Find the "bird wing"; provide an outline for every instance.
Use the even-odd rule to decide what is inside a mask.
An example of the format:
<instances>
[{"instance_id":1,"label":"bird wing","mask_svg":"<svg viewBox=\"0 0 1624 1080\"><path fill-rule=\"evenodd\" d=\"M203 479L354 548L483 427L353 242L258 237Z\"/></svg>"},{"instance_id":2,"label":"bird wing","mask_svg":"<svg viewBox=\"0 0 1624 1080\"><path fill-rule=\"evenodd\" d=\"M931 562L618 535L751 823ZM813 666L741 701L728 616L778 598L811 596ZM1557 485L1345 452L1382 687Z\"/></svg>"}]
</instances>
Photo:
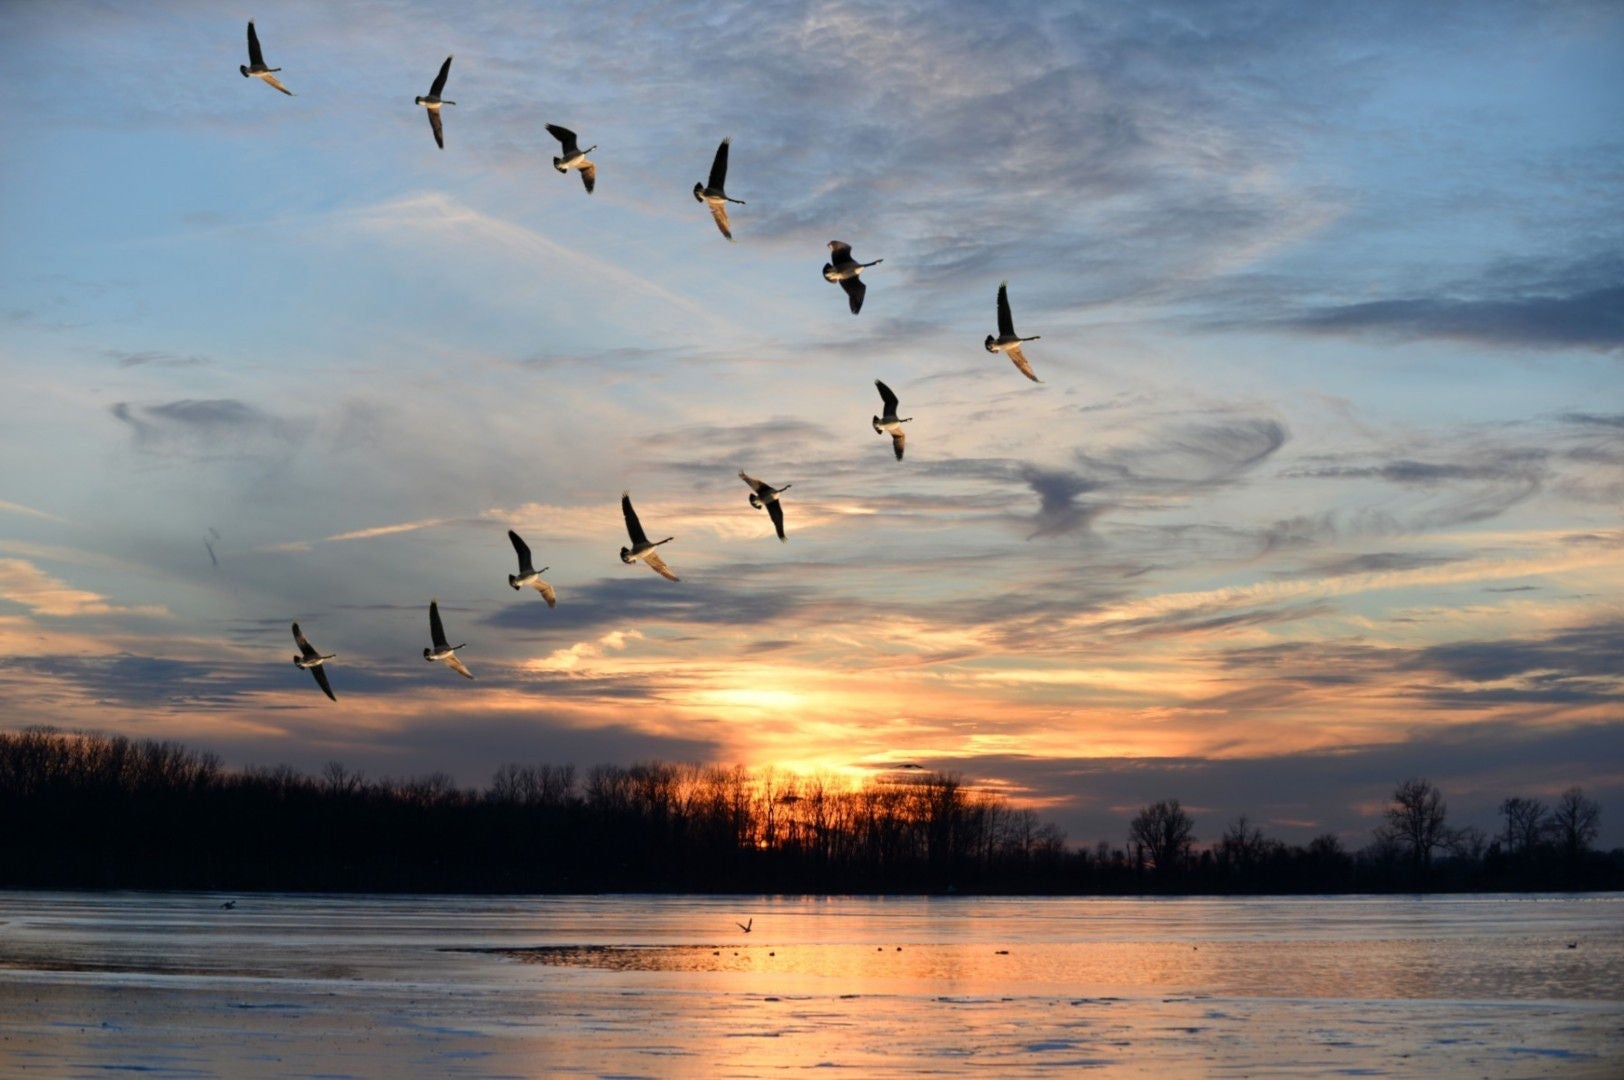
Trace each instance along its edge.
<instances>
[{"instance_id":1,"label":"bird wing","mask_svg":"<svg viewBox=\"0 0 1624 1080\"><path fill-rule=\"evenodd\" d=\"M292 634L303 655L307 659L317 656L317 652L304 636L297 622L293 622L292 627Z\"/></svg>"},{"instance_id":2,"label":"bird wing","mask_svg":"<svg viewBox=\"0 0 1624 1080\"><path fill-rule=\"evenodd\" d=\"M309 668L316 682L328 698L336 702L336 697L331 688L324 666L317 665Z\"/></svg>"},{"instance_id":3,"label":"bird wing","mask_svg":"<svg viewBox=\"0 0 1624 1080\"><path fill-rule=\"evenodd\" d=\"M260 76L265 82L288 96L295 96L292 91L288 90L273 74L263 73Z\"/></svg>"},{"instance_id":4,"label":"bird wing","mask_svg":"<svg viewBox=\"0 0 1624 1080\"><path fill-rule=\"evenodd\" d=\"M578 151L577 137L574 132L561 126L549 123L545 125L547 131L561 142L563 153L566 157L573 155Z\"/></svg>"},{"instance_id":5,"label":"bird wing","mask_svg":"<svg viewBox=\"0 0 1624 1080\"><path fill-rule=\"evenodd\" d=\"M709 204L709 208L715 222L722 235L731 241L733 237L731 232L725 203L715 202Z\"/></svg>"},{"instance_id":6,"label":"bird wing","mask_svg":"<svg viewBox=\"0 0 1624 1080\"><path fill-rule=\"evenodd\" d=\"M879 380L875 380L875 384L882 398L885 415L890 416L895 415L898 405L898 398L885 383Z\"/></svg>"},{"instance_id":7,"label":"bird wing","mask_svg":"<svg viewBox=\"0 0 1624 1080\"><path fill-rule=\"evenodd\" d=\"M840 284L848 297L851 313L855 315L860 312L866 292L866 286L857 276L841 279Z\"/></svg>"},{"instance_id":8,"label":"bird wing","mask_svg":"<svg viewBox=\"0 0 1624 1080\"><path fill-rule=\"evenodd\" d=\"M767 501L766 506L780 541L787 541L784 528L784 514L781 502L777 500Z\"/></svg>"},{"instance_id":9,"label":"bird wing","mask_svg":"<svg viewBox=\"0 0 1624 1080\"><path fill-rule=\"evenodd\" d=\"M453 654L444 658L444 662L451 668L469 679L473 679L474 676L458 657Z\"/></svg>"},{"instance_id":10,"label":"bird wing","mask_svg":"<svg viewBox=\"0 0 1624 1080\"><path fill-rule=\"evenodd\" d=\"M249 20L247 26L247 34L250 68L263 67L264 62L261 48L253 20Z\"/></svg>"},{"instance_id":11,"label":"bird wing","mask_svg":"<svg viewBox=\"0 0 1624 1080\"><path fill-rule=\"evenodd\" d=\"M651 551L643 557L645 562L653 569L663 577L674 582L681 580L666 565L657 553Z\"/></svg>"},{"instance_id":12,"label":"bird wing","mask_svg":"<svg viewBox=\"0 0 1624 1080\"><path fill-rule=\"evenodd\" d=\"M904 450L906 438L904 433L899 430L892 435L894 453L897 460L902 460L904 454Z\"/></svg>"},{"instance_id":13,"label":"bird wing","mask_svg":"<svg viewBox=\"0 0 1624 1080\"><path fill-rule=\"evenodd\" d=\"M595 186L596 168L595 164L588 162L583 165L580 170L581 176L587 193L590 194L594 191Z\"/></svg>"},{"instance_id":14,"label":"bird wing","mask_svg":"<svg viewBox=\"0 0 1624 1080\"><path fill-rule=\"evenodd\" d=\"M759 495L763 494L763 490L767 485L762 481L752 477L747 474L741 469L738 474L741 479L754 491Z\"/></svg>"},{"instance_id":15,"label":"bird wing","mask_svg":"<svg viewBox=\"0 0 1624 1080\"><path fill-rule=\"evenodd\" d=\"M1041 382L1034 373L1019 344L1006 347L1004 351L1018 369L1027 377L1035 382Z\"/></svg>"},{"instance_id":16,"label":"bird wing","mask_svg":"<svg viewBox=\"0 0 1624 1080\"><path fill-rule=\"evenodd\" d=\"M997 296L997 310L998 332L1001 337L1015 337L1011 312L1007 295L1007 281L1000 284Z\"/></svg>"},{"instance_id":17,"label":"bird wing","mask_svg":"<svg viewBox=\"0 0 1624 1080\"><path fill-rule=\"evenodd\" d=\"M728 163L730 138L724 138L718 146L709 175L708 188L720 194L724 189Z\"/></svg>"},{"instance_id":18,"label":"bird wing","mask_svg":"<svg viewBox=\"0 0 1624 1080\"><path fill-rule=\"evenodd\" d=\"M430 610L431 638L433 646L437 651L446 648L448 644L441 619L438 610L437 601L431 601Z\"/></svg>"},{"instance_id":19,"label":"bird wing","mask_svg":"<svg viewBox=\"0 0 1624 1080\"><path fill-rule=\"evenodd\" d=\"M528 574L534 571L531 552L529 546L510 528L508 535L518 557L519 570L521 574Z\"/></svg>"},{"instance_id":20,"label":"bird wing","mask_svg":"<svg viewBox=\"0 0 1624 1080\"><path fill-rule=\"evenodd\" d=\"M549 608L556 608L556 593L552 586L544 581L538 579L531 583L545 600Z\"/></svg>"},{"instance_id":21,"label":"bird wing","mask_svg":"<svg viewBox=\"0 0 1624 1080\"><path fill-rule=\"evenodd\" d=\"M452 57L448 56L442 65L431 87L430 96L438 97L442 94L452 62Z\"/></svg>"},{"instance_id":22,"label":"bird wing","mask_svg":"<svg viewBox=\"0 0 1624 1080\"><path fill-rule=\"evenodd\" d=\"M622 510L629 536L634 546L647 543L647 537L634 510L628 494L623 494L622 501Z\"/></svg>"},{"instance_id":23,"label":"bird wing","mask_svg":"<svg viewBox=\"0 0 1624 1080\"><path fill-rule=\"evenodd\" d=\"M829 241L828 246L831 253L831 261L836 267L853 262L850 244L838 241Z\"/></svg>"},{"instance_id":24,"label":"bird wing","mask_svg":"<svg viewBox=\"0 0 1624 1080\"><path fill-rule=\"evenodd\" d=\"M430 108L426 110L436 144L439 148L444 149L444 142L442 121L439 109Z\"/></svg>"}]
</instances>

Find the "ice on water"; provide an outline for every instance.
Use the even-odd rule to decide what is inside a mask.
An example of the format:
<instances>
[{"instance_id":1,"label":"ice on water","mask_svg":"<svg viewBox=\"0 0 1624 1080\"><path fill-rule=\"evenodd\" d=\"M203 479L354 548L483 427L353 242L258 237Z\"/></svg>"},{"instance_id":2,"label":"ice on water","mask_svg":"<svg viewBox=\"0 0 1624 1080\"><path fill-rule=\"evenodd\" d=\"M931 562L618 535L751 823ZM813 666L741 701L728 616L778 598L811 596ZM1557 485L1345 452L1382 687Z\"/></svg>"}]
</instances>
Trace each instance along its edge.
<instances>
[{"instance_id":1,"label":"ice on water","mask_svg":"<svg viewBox=\"0 0 1624 1080\"><path fill-rule=\"evenodd\" d=\"M213 894L0 893L0 1074L74 1075L128 1069L178 1076L760 1075L835 1070L862 1077L967 1070L1002 1076L1068 1074L1086 1066L1118 1074L1605 1076L1624 1058L1624 895L1202 899L675 897L421 897L241 895L231 911Z\"/></svg>"}]
</instances>

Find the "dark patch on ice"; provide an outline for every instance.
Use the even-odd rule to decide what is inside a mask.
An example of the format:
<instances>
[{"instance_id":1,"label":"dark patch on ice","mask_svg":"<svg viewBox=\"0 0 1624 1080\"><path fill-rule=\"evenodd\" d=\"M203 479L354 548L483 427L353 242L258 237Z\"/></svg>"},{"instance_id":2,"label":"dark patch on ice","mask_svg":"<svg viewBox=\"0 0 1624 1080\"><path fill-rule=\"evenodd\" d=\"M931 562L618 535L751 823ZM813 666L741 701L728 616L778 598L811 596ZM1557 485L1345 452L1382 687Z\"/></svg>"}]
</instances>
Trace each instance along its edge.
<instances>
[{"instance_id":1,"label":"dark patch on ice","mask_svg":"<svg viewBox=\"0 0 1624 1080\"><path fill-rule=\"evenodd\" d=\"M1077 1049L1077 1043L1072 1040L1056 1040L1027 1044L1026 1050L1033 1053Z\"/></svg>"},{"instance_id":2,"label":"dark patch on ice","mask_svg":"<svg viewBox=\"0 0 1624 1080\"><path fill-rule=\"evenodd\" d=\"M1514 1046L1506 1049L1511 1053L1576 1060L1580 1060L1593 1057L1593 1055L1557 1048L1550 1048Z\"/></svg>"},{"instance_id":3,"label":"dark patch on ice","mask_svg":"<svg viewBox=\"0 0 1624 1080\"><path fill-rule=\"evenodd\" d=\"M295 1003L265 1003L261 1004L243 1002L229 1004L229 1008L245 1010L301 1010L308 1007Z\"/></svg>"}]
</instances>

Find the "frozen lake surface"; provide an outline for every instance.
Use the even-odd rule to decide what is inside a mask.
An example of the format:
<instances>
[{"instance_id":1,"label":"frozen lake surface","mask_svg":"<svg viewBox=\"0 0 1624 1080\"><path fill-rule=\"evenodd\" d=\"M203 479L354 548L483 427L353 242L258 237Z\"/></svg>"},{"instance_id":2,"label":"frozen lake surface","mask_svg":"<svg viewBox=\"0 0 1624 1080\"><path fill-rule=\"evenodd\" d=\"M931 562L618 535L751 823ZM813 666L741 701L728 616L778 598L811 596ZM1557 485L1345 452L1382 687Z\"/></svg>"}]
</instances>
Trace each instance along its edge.
<instances>
[{"instance_id":1,"label":"frozen lake surface","mask_svg":"<svg viewBox=\"0 0 1624 1080\"><path fill-rule=\"evenodd\" d=\"M129 1072L181 1077L739 1076L1072 1075L1084 1069L1114 1076L1624 1076L1624 895L1173 899L769 897L407 897L244 894L230 910L218 894L0 893L0 1076L106 1076Z\"/></svg>"}]
</instances>

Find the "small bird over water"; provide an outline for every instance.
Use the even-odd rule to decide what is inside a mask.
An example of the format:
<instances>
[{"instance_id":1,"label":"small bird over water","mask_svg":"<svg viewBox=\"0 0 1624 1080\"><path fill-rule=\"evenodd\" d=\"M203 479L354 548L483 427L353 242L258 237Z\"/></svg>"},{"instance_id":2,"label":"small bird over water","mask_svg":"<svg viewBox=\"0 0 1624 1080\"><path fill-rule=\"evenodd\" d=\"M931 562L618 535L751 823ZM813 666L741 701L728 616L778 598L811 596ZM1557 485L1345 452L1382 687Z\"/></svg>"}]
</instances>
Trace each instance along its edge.
<instances>
[{"instance_id":1,"label":"small bird over water","mask_svg":"<svg viewBox=\"0 0 1624 1080\"><path fill-rule=\"evenodd\" d=\"M545 125L548 132L561 142L562 156L556 156L552 159L555 170L562 174L571 169L579 169L587 193L591 195L595 186L596 165L585 156L596 149L596 144L584 151L579 149L577 136L574 131L555 124L549 123Z\"/></svg>"},{"instance_id":2,"label":"small bird over water","mask_svg":"<svg viewBox=\"0 0 1624 1080\"><path fill-rule=\"evenodd\" d=\"M628 493L623 493L621 504L626 527L632 544L631 548L623 547L619 550L622 563L631 564L640 560L663 577L674 582L681 580L666 565L654 549L675 539L671 537L651 543L643 529L633 507Z\"/></svg>"},{"instance_id":3,"label":"small bird over water","mask_svg":"<svg viewBox=\"0 0 1624 1080\"><path fill-rule=\"evenodd\" d=\"M265 63L253 20L247 22L247 38L250 61L248 65L240 65L239 69L243 77L257 77L276 89L289 96L295 96L272 73L283 70L279 68L270 68Z\"/></svg>"},{"instance_id":4,"label":"small bird over water","mask_svg":"<svg viewBox=\"0 0 1624 1080\"><path fill-rule=\"evenodd\" d=\"M733 237L730 230L726 205L730 202L745 206L744 201L731 198L725 193L725 183L728 164L730 138L724 138L717 149L707 183L695 183L693 193L696 200L707 204L722 235L731 241Z\"/></svg>"},{"instance_id":5,"label":"small bird over water","mask_svg":"<svg viewBox=\"0 0 1624 1080\"><path fill-rule=\"evenodd\" d=\"M1004 352L1019 370L1033 382L1040 382L1020 348L1022 342L1039 340L1041 336L1021 337L1015 334L1007 293L1007 280L999 285L997 297L997 318L999 334L995 339L991 334L986 337L984 345L989 353Z\"/></svg>"},{"instance_id":6,"label":"small bird over water","mask_svg":"<svg viewBox=\"0 0 1624 1080\"><path fill-rule=\"evenodd\" d=\"M442 105L456 105L455 101L443 100L441 96L446 82L453 57L447 56L432 84L429 95L416 97L413 102L426 108L434 138L439 148L444 149L444 141L440 109Z\"/></svg>"},{"instance_id":7,"label":"small bird over water","mask_svg":"<svg viewBox=\"0 0 1624 1080\"><path fill-rule=\"evenodd\" d=\"M529 547L511 528L507 533L517 555L520 573L508 576L509 585L516 591L527 585L536 589L546 601L550 609L556 606L556 595L553 588L539 576L549 568L544 566L539 572L534 568Z\"/></svg>"},{"instance_id":8,"label":"small bird over water","mask_svg":"<svg viewBox=\"0 0 1624 1080\"><path fill-rule=\"evenodd\" d=\"M450 647L445 633L437 605L437 600L431 600L430 609L430 623L433 648L424 648L423 658L428 662L439 661L471 680L475 678L455 654L456 650L465 647L466 643Z\"/></svg>"},{"instance_id":9,"label":"small bird over water","mask_svg":"<svg viewBox=\"0 0 1624 1080\"><path fill-rule=\"evenodd\" d=\"M877 433L887 433L891 435L896 460L902 460L906 438L900 425L913 419L897 417L898 399L886 384L879 380L875 380L875 384L881 396L884 410L883 415L872 417L873 430Z\"/></svg>"},{"instance_id":10,"label":"small bird over water","mask_svg":"<svg viewBox=\"0 0 1624 1080\"><path fill-rule=\"evenodd\" d=\"M752 931L753 923L753 916L748 918L746 923L743 924L735 923L744 933L749 933Z\"/></svg>"},{"instance_id":11,"label":"small bird over water","mask_svg":"<svg viewBox=\"0 0 1624 1080\"><path fill-rule=\"evenodd\" d=\"M851 312L854 316L860 312L867 289L858 276L863 269L879 264L884 259L878 259L868 263L856 263L851 254L851 246L843 241L828 241L828 247L831 253L831 262L825 264L822 273L827 281L840 284L848 297Z\"/></svg>"},{"instance_id":12,"label":"small bird over water","mask_svg":"<svg viewBox=\"0 0 1624 1080\"><path fill-rule=\"evenodd\" d=\"M293 658L294 664L302 669L309 670L322 691L332 700L337 701L323 667L325 661L335 658L336 654L319 654L302 633L298 623L294 622L292 626L292 634L302 653Z\"/></svg>"},{"instance_id":13,"label":"small bird over water","mask_svg":"<svg viewBox=\"0 0 1624 1080\"><path fill-rule=\"evenodd\" d=\"M793 485L788 483L782 488L774 488L765 482L749 476L741 469L738 475L753 490L748 500L751 506L758 509L766 507L780 541L786 541L782 503L779 500L779 495Z\"/></svg>"}]
</instances>

